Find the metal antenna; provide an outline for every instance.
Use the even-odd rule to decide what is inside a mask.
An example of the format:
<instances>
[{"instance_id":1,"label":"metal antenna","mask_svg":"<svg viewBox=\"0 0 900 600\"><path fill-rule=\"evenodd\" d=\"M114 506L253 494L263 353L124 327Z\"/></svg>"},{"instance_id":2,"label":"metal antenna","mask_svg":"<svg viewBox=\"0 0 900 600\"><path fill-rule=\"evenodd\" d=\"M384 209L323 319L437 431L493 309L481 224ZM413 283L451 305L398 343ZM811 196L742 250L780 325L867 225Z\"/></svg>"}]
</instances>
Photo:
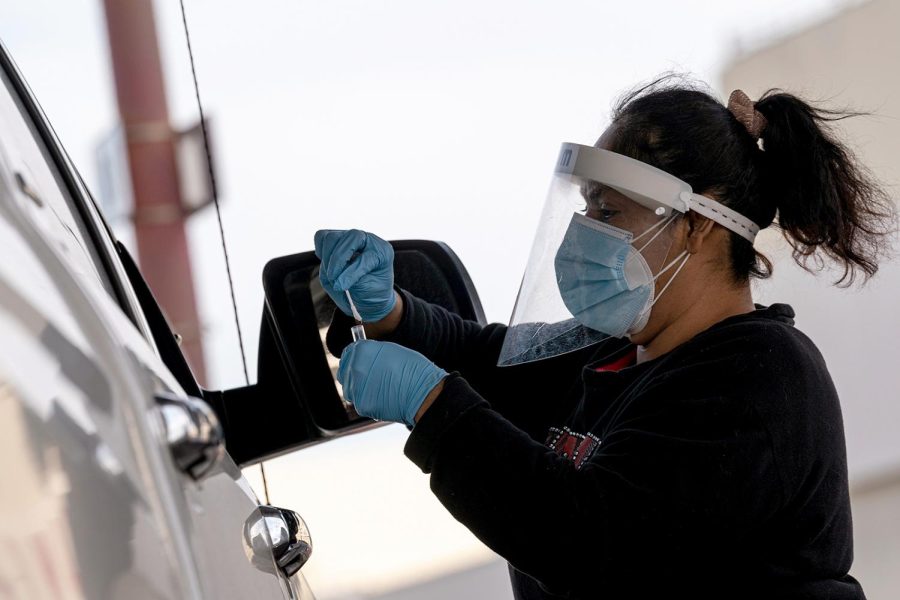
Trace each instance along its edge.
<instances>
[{"instance_id":1,"label":"metal antenna","mask_svg":"<svg viewBox=\"0 0 900 600\"><path fill-rule=\"evenodd\" d=\"M207 160L208 172L225 262L226 270L242 362L244 377L246 385L250 385L242 332L239 319L229 258L226 243L215 175L213 170L209 140L200 94L185 9L184 0L179 0L187 48L189 55L195 95L199 113L202 136ZM270 503L268 486L265 472L264 463L260 462L260 467L266 504Z\"/></svg>"}]
</instances>

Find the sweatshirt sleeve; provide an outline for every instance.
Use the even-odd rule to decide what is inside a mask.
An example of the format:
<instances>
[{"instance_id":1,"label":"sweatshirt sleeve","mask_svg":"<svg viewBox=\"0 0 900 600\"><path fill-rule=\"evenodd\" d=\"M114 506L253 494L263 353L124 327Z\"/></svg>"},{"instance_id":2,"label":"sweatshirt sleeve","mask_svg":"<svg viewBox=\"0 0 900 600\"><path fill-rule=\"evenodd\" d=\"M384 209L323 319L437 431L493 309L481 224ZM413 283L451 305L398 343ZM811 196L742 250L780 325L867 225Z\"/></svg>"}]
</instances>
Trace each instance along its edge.
<instances>
[{"instance_id":1,"label":"sweatshirt sleeve","mask_svg":"<svg viewBox=\"0 0 900 600\"><path fill-rule=\"evenodd\" d=\"M687 370L647 388L632 399L614 427L602 434L598 450L581 468L525 434L495 410L457 374L448 379L443 392L415 426L403 452L429 476L431 489L453 516L500 556L553 592L596 594L598 577L613 582L620 571L634 572L634 563L669 564L678 560L700 538L719 548L765 520L775 510L766 491L779 484L767 438L739 383L719 390L695 389L699 372Z\"/></svg>"},{"instance_id":2,"label":"sweatshirt sleeve","mask_svg":"<svg viewBox=\"0 0 900 600\"><path fill-rule=\"evenodd\" d=\"M459 372L491 407L536 439L544 437L550 424L566 417L571 411L580 394L578 374L588 359L591 348L539 362L508 367L498 367L497 363L507 327L501 324L482 325L418 298L406 291L398 288L404 303L404 311L396 332L383 340L394 342L419 352L448 372ZM333 355L339 356L351 339L350 330L353 319L336 310L325 342ZM563 380L571 383L564 389L548 384Z\"/></svg>"}]
</instances>

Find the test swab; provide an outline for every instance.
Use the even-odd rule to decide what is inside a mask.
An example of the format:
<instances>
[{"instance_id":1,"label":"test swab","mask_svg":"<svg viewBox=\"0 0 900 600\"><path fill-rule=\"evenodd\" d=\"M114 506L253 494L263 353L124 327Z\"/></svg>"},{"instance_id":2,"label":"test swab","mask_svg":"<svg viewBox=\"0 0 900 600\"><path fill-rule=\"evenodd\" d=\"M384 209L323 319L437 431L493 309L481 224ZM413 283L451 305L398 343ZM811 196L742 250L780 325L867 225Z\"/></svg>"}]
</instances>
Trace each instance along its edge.
<instances>
[{"instance_id":1,"label":"test swab","mask_svg":"<svg viewBox=\"0 0 900 600\"><path fill-rule=\"evenodd\" d=\"M351 297L349 290L344 290L349 303L351 311L356 323L351 329L352 338L354 342L367 339L366 338L364 327L362 323L362 319Z\"/></svg>"}]
</instances>

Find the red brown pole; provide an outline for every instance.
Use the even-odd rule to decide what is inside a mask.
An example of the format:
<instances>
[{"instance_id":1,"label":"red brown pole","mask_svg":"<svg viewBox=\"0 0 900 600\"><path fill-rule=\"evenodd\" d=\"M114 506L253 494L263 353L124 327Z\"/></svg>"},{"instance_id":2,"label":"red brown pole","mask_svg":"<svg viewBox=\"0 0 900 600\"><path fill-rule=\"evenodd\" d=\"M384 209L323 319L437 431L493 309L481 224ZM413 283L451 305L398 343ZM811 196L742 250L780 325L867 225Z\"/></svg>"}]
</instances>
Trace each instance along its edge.
<instances>
[{"instance_id":1,"label":"red brown pole","mask_svg":"<svg viewBox=\"0 0 900 600\"><path fill-rule=\"evenodd\" d=\"M182 348L199 382L205 384L206 376L189 251L185 228L186 215L182 209L175 151L175 136L170 125L156 32L152 0L104 0L106 19L119 112L125 132L134 203L133 218L141 270L175 330L183 337Z\"/></svg>"}]
</instances>

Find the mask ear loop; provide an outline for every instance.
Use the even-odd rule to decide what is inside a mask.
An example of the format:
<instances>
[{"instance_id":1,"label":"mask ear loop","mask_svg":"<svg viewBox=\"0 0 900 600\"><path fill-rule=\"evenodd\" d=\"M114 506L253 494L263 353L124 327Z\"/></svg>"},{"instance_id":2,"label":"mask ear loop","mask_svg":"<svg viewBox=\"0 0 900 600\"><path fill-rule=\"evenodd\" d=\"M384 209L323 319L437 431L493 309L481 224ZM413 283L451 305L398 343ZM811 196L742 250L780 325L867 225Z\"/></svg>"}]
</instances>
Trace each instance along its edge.
<instances>
[{"instance_id":1,"label":"mask ear loop","mask_svg":"<svg viewBox=\"0 0 900 600\"><path fill-rule=\"evenodd\" d=\"M668 288L690 257L690 253L684 249L680 254L667 265L660 270L653 278L654 283L660 276L669 270L684 256L684 259L663 287L658 294L654 294L654 298L646 308L639 313L638 319L642 318L644 314L651 310L652 308ZM673 213L671 218L664 222L668 223L680 216L678 213ZM648 246L662 230L661 230L646 244L640 248L642 250Z\"/></svg>"},{"instance_id":2,"label":"mask ear loop","mask_svg":"<svg viewBox=\"0 0 900 600\"><path fill-rule=\"evenodd\" d=\"M633 238L631 242L632 244L657 228L658 230L644 245L637 249L640 253L663 232L668 224L672 222L678 215L674 211L671 216L667 219L660 221L635 238Z\"/></svg>"},{"instance_id":3,"label":"mask ear loop","mask_svg":"<svg viewBox=\"0 0 900 600\"><path fill-rule=\"evenodd\" d=\"M654 277L654 283L657 278L667 271L684 255L684 259L660 291L654 298L650 304L638 315L638 319L639 319L654 306L675 279L680 271L687 262L691 255L685 249L680 255Z\"/></svg>"},{"instance_id":4,"label":"mask ear loop","mask_svg":"<svg viewBox=\"0 0 900 600\"><path fill-rule=\"evenodd\" d=\"M671 268L683 255L685 258L681 263L656 297L653 302L654 303L659 299L675 278L690 256L687 250L685 250L654 277L654 281Z\"/></svg>"}]
</instances>

